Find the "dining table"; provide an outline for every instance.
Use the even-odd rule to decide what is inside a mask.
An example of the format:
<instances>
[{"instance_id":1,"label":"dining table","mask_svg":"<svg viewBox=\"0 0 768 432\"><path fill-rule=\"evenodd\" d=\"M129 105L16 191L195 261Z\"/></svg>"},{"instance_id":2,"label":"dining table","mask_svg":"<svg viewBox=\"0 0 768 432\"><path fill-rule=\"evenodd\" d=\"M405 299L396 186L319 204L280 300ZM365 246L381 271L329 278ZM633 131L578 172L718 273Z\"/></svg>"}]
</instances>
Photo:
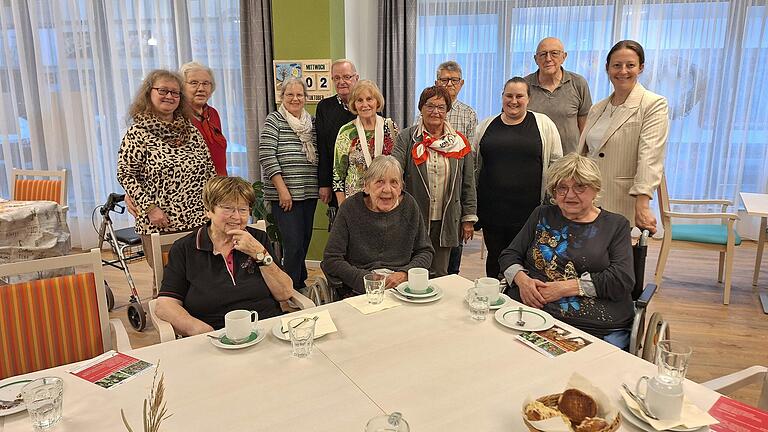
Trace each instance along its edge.
<instances>
[{"instance_id":1,"label":"dining table","mask_svg":"<svg viewBox=\"0 0 768 432\"><path fill-rule=\"evenodd\" d=\"M400 411L413 431L527 431L522 418L522 403L528 398L561 392L573 373L582 375L619 404L621 382L635 383L641 375L653 375L656 366L558 320L556 325L591 343L579 350L549 358L515 338L520 332L499 324L492 313L483 321L472 319L464 299L473 282L455 274L430 281L444 293L438 301L420 304L406 303L365 315L344 300L293 313L298 316L327 309L338 331L316 339L310 358L292 358L290 343L273 336L269 330L280 322L280 316L259 321L259 328L269 333L260 343L238 350L217 349L204 334L132 350L125 354L153 363L164 378L166 407L171 417L164 421L162 430L209 431L363 431L369 418ZM13 378L26 379L52 375L64 379L63 417L54 431L125 431L120 410L135 430L141 430L142 404L152 388L153 374L148 372L108 390L68 373L74 365L66 365ZM706 412L721 395L687 379L685 385L686 397ZM0 432L29 431L29 416L24 412L0 418ZM635 431L644 430L624 421L620 430ZM520 304L510 299L506 304L515 307Z\"/></svg>"},{"instance_id":2,"label":"dining table","mask_svg":"<svg viewBox=\"0 0 768 432\"><path fill-rule=\"evenodd\" d=\"M744 204L746 213L751 216L759 216L761 221L759 231L754 271L752 285L757 287L760 271L764 247L768 234L768 194L740 192L740 196ZM760 292L759 297L764 313L768 315L768 292Z\"/></svg>"}]
</instances>

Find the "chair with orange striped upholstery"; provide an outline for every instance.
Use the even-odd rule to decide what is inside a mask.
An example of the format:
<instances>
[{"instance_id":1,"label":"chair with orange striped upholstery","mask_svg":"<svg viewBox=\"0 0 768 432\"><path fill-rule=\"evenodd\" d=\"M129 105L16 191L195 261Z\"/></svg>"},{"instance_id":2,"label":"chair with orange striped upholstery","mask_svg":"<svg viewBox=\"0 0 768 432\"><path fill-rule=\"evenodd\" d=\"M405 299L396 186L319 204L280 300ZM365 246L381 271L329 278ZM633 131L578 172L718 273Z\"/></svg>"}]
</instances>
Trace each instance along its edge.
<instances>
[{"instance_id":1,"label":"chair with orange striped upholstery","mask_svg":"<svg viewBox=\"0 0 768 432\"><path fill-rule=\"evenodd\" d=\"M0 379L93 358L111 349L123 351L132 349L125 328L119 319L109 319L103 279L100 250L94 249L86 253L0 265L0 277L38 272L44 270L80 266L89 266L87 272L0 286Z\"/></svg>"},{"instance_id":2,"label":"chair with orange striped upholstery","mask_svg":"<svg viewBox=\"0 0 768 432\"><path fill-rule=\"evenodd\" d=\"M13 200L28 201L53 201L62 206L67 206L66 170L44 171L46 170L23 170L14 168L12 171L13 178L11 195ZM25 177L48 177L48 179L30 178L22 178Z\"/></svg>"}]
</instances>

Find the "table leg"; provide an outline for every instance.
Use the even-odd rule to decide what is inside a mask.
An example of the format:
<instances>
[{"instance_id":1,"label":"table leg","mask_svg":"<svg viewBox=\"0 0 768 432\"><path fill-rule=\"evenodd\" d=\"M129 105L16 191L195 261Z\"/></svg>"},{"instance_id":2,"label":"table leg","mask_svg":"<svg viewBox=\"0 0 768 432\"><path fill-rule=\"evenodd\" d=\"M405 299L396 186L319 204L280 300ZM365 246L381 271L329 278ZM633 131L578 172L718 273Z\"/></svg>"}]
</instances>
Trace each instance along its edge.
<instances>
[{"instance_id":1,"label":"table leg","mask_svg":"<svg viewBox=\"0 0 768 432\"><path fill-rule=\"evenodd\" d=\"M757 248L755 268L753 279L753 286L756 286L758 280L764 246L766 239L766 230L768 223L768 218L761 216L761 220L759 236ZM768 315L768 293L762 292L764 293L760 293L760 300L764 313Z\"/></svg>"},{"instance_id":2,"label":"table leg","mask_svg":"<svg viewBox=\"0 0 768 432\"><path fill-rule=\"evenodd\" d=\"M757 285L761 264L764 246L766 239L766 230L768 222L768 218L764 217L761 217L761 221L758 241L757 248L755 267L753 278L753 286Z\"/></svg>"}]
</instances>

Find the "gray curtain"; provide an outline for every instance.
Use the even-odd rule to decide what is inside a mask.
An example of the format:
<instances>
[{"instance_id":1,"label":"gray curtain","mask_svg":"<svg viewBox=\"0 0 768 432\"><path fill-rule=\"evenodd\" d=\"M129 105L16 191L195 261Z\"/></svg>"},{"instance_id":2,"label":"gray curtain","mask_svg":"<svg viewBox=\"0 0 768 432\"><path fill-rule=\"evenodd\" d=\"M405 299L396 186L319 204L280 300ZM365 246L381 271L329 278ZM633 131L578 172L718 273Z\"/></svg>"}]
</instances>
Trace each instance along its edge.
<instances>
[{"instance_id":1,"label":"gray curtain","mask_svg":"<svg viewBox=\"0 0 768 432\"><path fill-rule=\"evenodd\" d=\"M240 5L241 22L240 26L242 71L246 127L246 133L249 180L254 181L262 179L258 148L261 129L268 114L274 110L275 102L272 60L273 60L271 22L271 0L241 0Z\"/></svg>"},{"instance_id":2,"label":"gray curtain","mask_svg":"<svg viewBox=\"0 0 768 432\"><path fill-rule=\"evenodd\" d=\"M402 128L410 126L416 116L416 108L414 102L416 93L415 80L417 17L417 0L378 0L378 14L380 18L378 22L377 71L377 79L386 102L385 107L386 116L391 118Z\"/></svg>"}]
</instances>

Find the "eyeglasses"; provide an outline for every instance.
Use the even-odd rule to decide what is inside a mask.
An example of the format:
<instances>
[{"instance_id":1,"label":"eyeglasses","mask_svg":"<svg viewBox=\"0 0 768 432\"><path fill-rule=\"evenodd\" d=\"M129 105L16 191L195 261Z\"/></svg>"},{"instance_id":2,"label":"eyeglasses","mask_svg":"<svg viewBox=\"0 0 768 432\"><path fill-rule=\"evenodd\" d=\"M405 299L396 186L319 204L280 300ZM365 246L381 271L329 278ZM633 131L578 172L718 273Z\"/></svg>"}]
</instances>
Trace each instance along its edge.
<instances>
[{"instance_id":1,"label":"eyeglasses","mask_svg":"<svg viewBox=\"0 0 768 432\"><path fill-rule=\"evenodd\" d=\"M563 197L567 195L571 189L576 195L580 195L584 193L587 189L589 185L580 184L576 184L570 187L564 185L560 185L555 188L555 192L557 196Z\"/></svg>"},{"instance_id":2,"label":"eyeglasses","mask_svg":"<svg viewBox=\"0 0 768 432\"><path fill-rule=\"evenodd\" d=\"M193 87L197 87L201 86L205 88L213 87L212 86L213 82L209 81L199 81L195 80L193 81L187 81L187 85L188 84Z\"/></svg>"},{"instance_id":3,"label":"eyeglasses","mask_svg":"<svg viewBox=\"0 0 768 432\"><path fill-rule=\"evenodd\" d=\"M439 78L437 81L443 86L447 86L449 83L454 85L455 86L459 84L462 80L461 78Z\"/></svg>"},{"instance_id":4,"label":"eyeglasses","mask_svg":"<svg viewBox=\"0 0 768 432\"><path fill-rule=\"evenodd\" d=\"M287 93L283 96L286 100L290 100L294 98L300 99L304 99L305 97L306 96L302 93L295 94Z\"/></svg>"},{"instance_id":5,"label":"eyeglasses","mask_svg":"<svg viewBox=\"0 0 768 432\"><path fill-rule=\"evenodd\" d=\"M537 51L536 56L541 59L546 59L548 55L553 59L558 58L563 54L563 51L557 50L552 50L550 51L544 51L538 52Z\"/></svg>"},{"instance_id":6,"label":"eyeglasses","mask_svg":"<svg viewBox=\"0 0 768 432\"><path fill-rule=\"evenodd\" d=\"M216 205L221 209L223 214L229 216L233 215L236 212L242 216L246 216L250 215L250 208L244 207L240 207L236 208L232 206L224 205Z\"/></svg>"},{"instance_id":7,"label":"eyeglasses","mask_svg":"<svg viewBox=\"0 0 768 432\"><path fill-rule=\"evenodd\" d=\"M152 89L157 91L160 96L165 96L169 94L174 98L179 98L181 94L179 91L170 90L165 88L153 87Z\"/></svg>"},{"instance_id":8,"label":"eyeglasses","mask_svg":"<svg viewBox=\"0 0 768 432\"><path fill-rule=\"evenodd\" d=\"M429 112L435 112L444 113L448 110L446 105L439 105L427 104L423 107Z\"/></svg>"},{"instance_id":9,"label":"eyeglasses","mask_svg":"<svg viewBox=\"0 0 768 432\"><path fill-rule=\"evenodd\" d=\"M348 82L352 80L353 78L357 77L357 73L352 75L336 75L331 78L335 82L344 81Z\"/></svg>"}]
</instances>

